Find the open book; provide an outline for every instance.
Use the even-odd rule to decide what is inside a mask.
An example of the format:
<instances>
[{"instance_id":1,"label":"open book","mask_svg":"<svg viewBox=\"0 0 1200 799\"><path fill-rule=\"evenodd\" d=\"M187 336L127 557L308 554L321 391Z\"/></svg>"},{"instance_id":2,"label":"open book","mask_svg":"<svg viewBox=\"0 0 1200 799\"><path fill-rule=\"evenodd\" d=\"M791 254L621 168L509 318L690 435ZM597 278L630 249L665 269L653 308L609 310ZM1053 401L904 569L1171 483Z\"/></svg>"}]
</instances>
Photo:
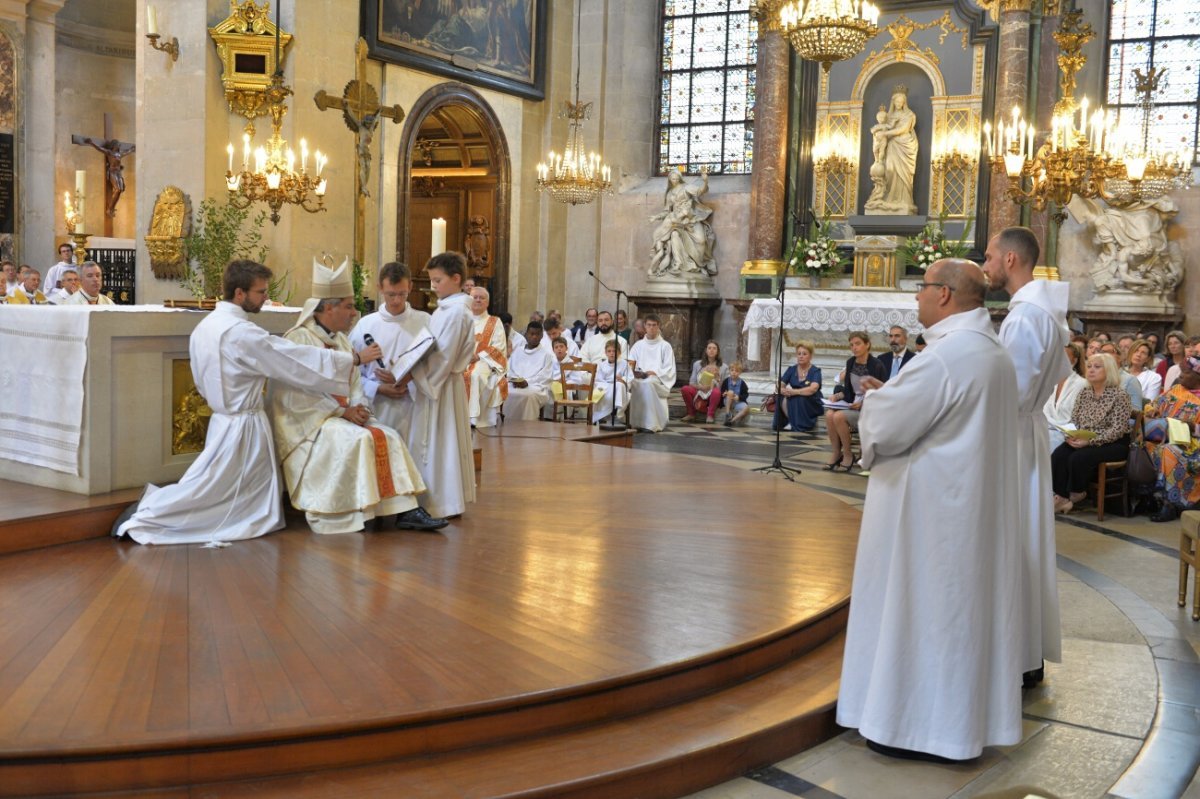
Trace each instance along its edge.
<instances>
[{"instance_id":1,"label":"open book","mask_svg":"<svg viewBox=\"0 0 1200 799\"><path fill-rule=\"evenodd\" d=\"M389 366L392 374L398 383L405 377L435 344L435 340L431 332L423 331L415 339L409 347L391 360Z\"/></svg>"},{"instance_id":2,"label":"open book","mask_svg":"<svg viewBox=\"0 0 1200 799\"><path fill-rule=\"evenodd\" d=\"M699 386L702 390L707 390L712 388L716 379L714 373L707 371L702 371L699 376L698 380Z\"/></svg>"},{"instance_id":3,"label":"open book","mask_svg":"<svg viewBox=\"0 0 1200 799\"><path fill-rule=\"evenodd\" d=\"M1062 426L1054 426L1068 438L1072 438L1077 440L1088 441L1095 439L1098 435L1094 432L1089 430L1082 430L1075 427L1073 423L1068 423Z\"/></svg>"}]
</instances>

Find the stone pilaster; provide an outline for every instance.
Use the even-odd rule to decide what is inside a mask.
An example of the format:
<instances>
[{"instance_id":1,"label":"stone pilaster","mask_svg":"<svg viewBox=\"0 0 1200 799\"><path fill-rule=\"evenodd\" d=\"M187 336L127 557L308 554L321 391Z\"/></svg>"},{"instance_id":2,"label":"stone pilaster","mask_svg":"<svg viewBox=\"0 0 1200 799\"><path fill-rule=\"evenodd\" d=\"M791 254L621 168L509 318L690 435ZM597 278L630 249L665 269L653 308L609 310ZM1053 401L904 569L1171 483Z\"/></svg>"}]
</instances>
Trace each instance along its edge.
<instances>
[{"instance_id":1,"label":"stone pilaster","mask_svg":"<svg viewBox=\"0 0 1200 799\"><path fill-rule=\"evenodd\" d=\"M1029 116L1026 102L1028 86L1030 9L1028 0L1004 0L1000 10L1000 31L995 106L997 119L1006 119L1015 105L1021 108L1023 117ZM989 204L989 231L995 233L1020 222L1020 207L1006 196L1007 177L1002 173L993 175Z\"/></svg>"},{"instance_id":2,"label":"stone pilaster","mask_svg":"<svg viewBox=\"0 0 1200 799\"><path fill-rule=\"evenodd\" d=\"M18 259L42 267L54 255L56 234L65 237L65 229L56 229L57 194L55 184L56 93L44 88L56 86L56 59L55 55L56 15L61 8L62 3L39 3L30 5L25 27L25 82L19 94L23 101L18 112L18 129L23 129L23 164L24 178L21 183L19 238L17 244Z\"/></svg>"},{"instance_id":3,"label":"stone pilaster","mask_svg":"<svg viewBox=\"0 0 1200 799\"><path fill-rule=\"evenodd\" d=\"M783 249L784 218L786 203L787 129L788 114L789 44L777 27L761 19L758 46L756 98L754 117L754 158L752 168L748 260L780 259Z\"/></svg>"}]
</instances>

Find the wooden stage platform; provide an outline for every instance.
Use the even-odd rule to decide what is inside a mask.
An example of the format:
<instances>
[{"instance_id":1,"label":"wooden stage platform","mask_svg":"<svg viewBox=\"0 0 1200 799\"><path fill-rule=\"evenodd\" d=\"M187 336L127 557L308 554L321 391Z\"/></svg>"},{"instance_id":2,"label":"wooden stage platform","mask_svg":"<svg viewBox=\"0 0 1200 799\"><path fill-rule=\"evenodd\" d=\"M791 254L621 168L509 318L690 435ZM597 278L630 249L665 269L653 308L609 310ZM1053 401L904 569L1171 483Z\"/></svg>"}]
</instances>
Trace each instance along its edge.
<instances>
[{"instance_id":1,"label":"wooden stage platform","mask_svg":"<svg viewBox=\"0 0 1200 799\"><path fill-rule=\"evenodd\" d=\"M317 537L300 522L279 533L226 548L146 547L101 536L39 549L12 547L0 559L0 797L100 793L163 797L676 797L803 749L834 733L833 715L859 513L834 499L776 478L705 463L703 477L685 458L572 440L591 436L585 425L510 423L478 437L484 460L478 502L441 534L386 532ZM45 514L95 515L105 497L62 508L40 494L34 517L18 513L29 487L0 483L0 536L30 541ZM116 511L130 499L106 498Z\"/></svg>"}]
</instances>

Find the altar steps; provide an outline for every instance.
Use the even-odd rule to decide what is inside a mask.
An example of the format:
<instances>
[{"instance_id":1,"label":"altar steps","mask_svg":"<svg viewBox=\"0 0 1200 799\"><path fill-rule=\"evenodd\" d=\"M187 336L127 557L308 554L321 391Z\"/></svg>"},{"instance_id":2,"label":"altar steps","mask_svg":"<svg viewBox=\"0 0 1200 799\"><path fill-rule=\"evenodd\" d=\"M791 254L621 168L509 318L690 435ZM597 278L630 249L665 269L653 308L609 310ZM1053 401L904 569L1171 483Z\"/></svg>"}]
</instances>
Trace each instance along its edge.
<instances>
[{"instance_id":1,"label":"altar steps","mask_svg":"<svg viewBox=\"0 0 1200 799\"><path fill-rule=\"evenodd\" d=\"M109 534L114 521L126 507L140 497L142 489L126 489L98 495L88 496L4 480L0 480L0 555L76 542Z\"/></svg>"}]
</instances>

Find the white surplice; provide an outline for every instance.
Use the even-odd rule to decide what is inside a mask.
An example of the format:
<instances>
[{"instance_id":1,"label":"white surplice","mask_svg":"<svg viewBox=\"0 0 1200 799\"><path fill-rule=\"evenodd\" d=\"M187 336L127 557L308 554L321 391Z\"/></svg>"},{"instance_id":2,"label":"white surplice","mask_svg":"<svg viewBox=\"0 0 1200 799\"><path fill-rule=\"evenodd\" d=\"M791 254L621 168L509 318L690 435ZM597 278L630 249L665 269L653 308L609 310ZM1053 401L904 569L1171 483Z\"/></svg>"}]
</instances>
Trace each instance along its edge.
<instances>
[{"instance_id":1,"label":"white surplice","mask_svg":"<svg viewBox=\"0 0 1200 799\"><path fill-rule=\"evenodd\" d=\"M421 505L434 517L447 517L463 514L467 504L475 500L474 470L464 374L475 351L474 326L467 295L459 293L440 300L429 325L437 344L412 371L413 381L409 385L410 394L415 392L414 436L410 449L425 482L427 493L420 498Z\"/></svg>"},{"instance_id":2,"label":"white surplice","mask_svg":"<svg viewBox=\"0 0 1200 799\"><path fill-rule=\"evenodd\" d=\"M425 485L398 432L373 418L364 427L342 418L343 404L328 393L315 393L272 381L269 394L269 406L276 446L291 503L297 510L303 510L312 532L328 534L358 532L374 517L403 513L418 506L414 495L424 491ZM285 335L292 343L354 354L347 336L341 333L330 335L311 317ZM351 377L349 392L340 396L347 406L367 404L358 370ZM384 451L376 450L382 443Z\"/></svg>"},{"instance_id":3,"label":"white surplice","mask_svg":"<svg viewBox=\"0 0 1200 799\"><path fill-rule=\"evenodd\" d=\"M80 289L62 301L59 305L114 305L113 300L103 293L94 298L89 297L82 289Z\"/></svg>"},{"instance_id":4,"label":"white surplice","mask_svg":"<svg viewBox=\"0 0 1200 799\"><path fill-rule=\"evenodd\" d=\"M593 396L595 403L593 411L593 420L597 422L603 421L613 411L614 365L607 360L597 365ZM616 362L616 378L615 391L617 416L628 403L628 386L632 380L632 375L627 361L622 359Z\"/></svg>"},{"instance_id":5,"label":"white surplice","mask_svg":"<svg viewBox=\"0 0 1200 799\"><path fill-rule=\"evenodd\" d=\"M1049 438L1049 450L1052 454L1056 448L1064 442L1065 437L1061 431L1055 428L1071 423L1074 404L1080 392L1087 383L1083 377L1073 371L1068 376L1064 385L1057 397L1052 393L1043 406L1043 414L1046 418Z\"/></svg>"},{"instance_id":6,"label":"white surplice","mask_svg":"<svg viewBox=\"0 0 1200 799\"><path fill-rule=\"evenodd\" d=\"M1024 671L1041 668L1043 659L1057 662L1061 661L1061 632L1056 571L1056 552L1048 425L1043 410L1046 400L1052 396L1057 385L1071 370L1064 350L1070 336L1066 320L1069 283L1034 279L1018 290L1010 300L1008 313L998 334L1013 361L1016 371L1019 402L1018 419L1018 472L1021 477L1019 507L1024 510L1022 523L1026 569L1025 596L1028 635L1024 647Z\"/></svg>"},{"instance_id":7,"label":"white surplice","mask_svg":"<svg viewBox=\"0 0 1200 799\"><path fill-rule=\"evenodd\" d=\"M70 270L78 270L82 268L76 265L60 261L48 269L43 280L41 288L42 291L48 298L52 292L58 288L57 284L61 281L63 272Z\"/></svg>"},{"instance_id":8,"label":"white surplice","mask_svg":"<svg viewBox=\"0 0 1200 799\"><path fill-rule=\"evenodd\" d=\"M472 423L479 427L488 427L495 424L496 410L502 405L507 394L507 385L504 380L507 369L508 345L502 322L497 318L484 313L473 317L474 351L478 356L478 361L468 368L468 412ZM490 320L494 320L487 342L482 340Z\"/></svg>"},{"instance_id":9,"label":"white surplice","mask_svg":"<svg viewBox=\"0 0 1200 799\"><path fill-rule=\"evenodd\" d=\"M596 333L588 337L579 350L580 357L586 362L599 364L607 360L605 349L607 342L616 339L619 343L619 350L618 357L622 359L628 358L629 347L625 340L611 330L607 333Z\"/></svg>"},{"instance_id":10,"label":"white surplice","mask_svg":"<svg viewBox=\"0 0 1200 799\"><path fill-rule=\"evenodd\" d=\"M568 357L580 357L580 349L572 337L560 335L566 344ZM544 335L539 346L554 357L553 345L553 341L549 336Z\"/></svg>"},{"instance_id":11,"label":"white surplice","mask_svg":"<svg viewBox=\"0 0 1200 799\"><path fill-rule=\"evenodd\" d=\"M298 345L271 334L249 320L247 313L232 303L222 302L194 328L189 344L192 374L198 390L213 411L203 451L177 484L162 487L148 486L136 513L118 529L142 544L175 544L241 540L260 536L284 527L281 489L271 429L262 401L267 378L307 390L333 393L348 392L354 359L346 353Z\"/></svg>"},{"instance_id":12,"label":"white surplice","mask_svg":"<svg viewBox=\"0 0 1200 799\"><path fill-rule=\"evenodd\" d=\"M958 759L977 757L984 746L1014 744L1021 738L1021 641L1023 626L1018 599L1022 574L1016 465L1017 391L1013 365L993 331L987 310L979 309L950 316L925 331L928 347L883 387L865 395L860 421L863 467L870 470L858 544L836 721L878 743Z\"/></svg>"},{"instance_id":13,"label":"white surplice","mask_svg":"<svg viewBox=\"0 0 1200 799\"><path fill-rule=\"evenodd\" d=\"M508 365L509 391L504 407L506 418L517 420L535 420L539 418L541 410L552 400L551 383L555 359L539 346L529 350L523 345L510 353ZM513 384L513 378L522 378L527 381L527 387L518 387Z\"/></svg>"},{"instance_id":14,"label":"white surplice","mask_svg":"<svg viewBox=\"0 0 1200 799\"><path fill-rule=\"evenodd\" d=\"M654 339L644 338L633 345L629 353L629 359L635 362L635 371L654 372L656 376L639 379L635 377L630 386L629 411L630 423L634 428L659 432L668 425L668 398L676 380L676 366L672 346L660 336Z\"/></svg>"},{"instance_id":15,"label":"white surplice","mask_svg":"<svg viewBox=\"0 0 1200 799\"><path fill-rule=\"evenodd\" d=\"M401 313L393 315L384 308L361 318L350 333L350 342L355 350L366 348L365 335L369 334L384 352L384 366L391 367L399 357L429 329L431 315L407 305ZM398 399L378 394L379 382L375 375L379 363L371 362L361 366L361 376L365 396L369 399L375 414L381 422L399 432L412 453L413 449L414 430L423 426L424 417L418 420L418 402L428 404L428 397L417 398L418 392L411 390Z\"/></svg>"}]
</instances>

